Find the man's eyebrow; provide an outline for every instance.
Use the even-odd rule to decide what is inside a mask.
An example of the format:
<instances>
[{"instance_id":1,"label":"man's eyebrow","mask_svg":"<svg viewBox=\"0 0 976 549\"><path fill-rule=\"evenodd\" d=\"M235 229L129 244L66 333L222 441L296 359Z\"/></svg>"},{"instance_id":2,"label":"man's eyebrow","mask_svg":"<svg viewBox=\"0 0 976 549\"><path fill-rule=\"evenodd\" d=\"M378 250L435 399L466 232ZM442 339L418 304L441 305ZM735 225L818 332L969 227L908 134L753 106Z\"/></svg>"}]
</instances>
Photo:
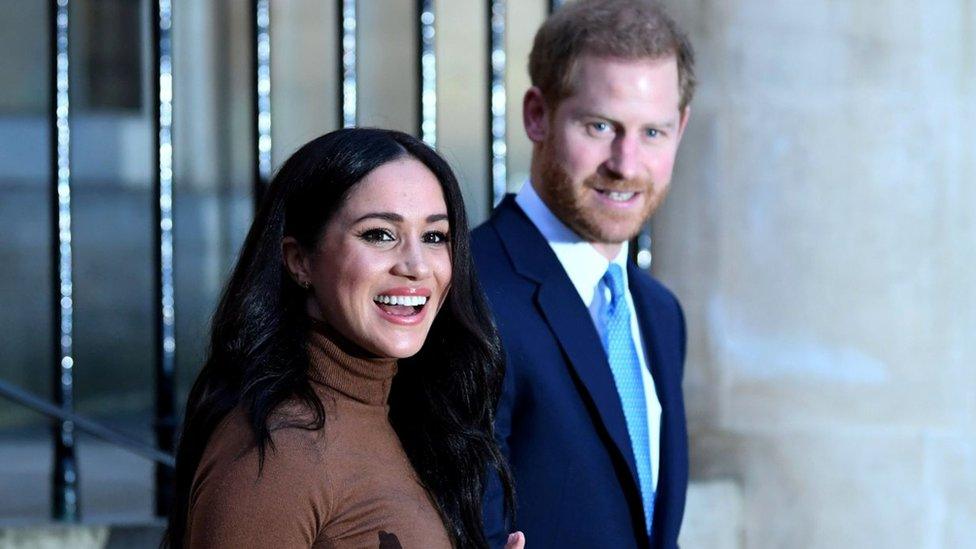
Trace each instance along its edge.
<instances>
[{"instance_id":1,"label":"man's eyebrow","mask_svg":"<svg viewBox=\"0 0 976 549\"><path fill-rule=\"evenodd\" d=\"M378 219L394 223L401 223L405 220L402 215L392 212L370 212L359 217L352 223L357 223L369 219ZM432 223L443 220L449 220L448 215L444 213L439 214L432 214L426 218L426 223Z\"/></svg>"},{"instance_id":2,"label":"man's eyebrow","mask_svg":"<svg viewBox=\"0 0 976 549\"><path fill-rule=\"evenodd\" d=\"M575 113L577 119L592 118L596 118L607 121L612 124L620 124L620 122L614 118L596 111L588 111L582 110ZM672 118L673 119L651 121L643 125L643 127L652 128L661 128L669 130L673 130L677 125L677 120Z\"/></svg>"},{"instance_id":3,"label":"man's eyebrow","mask_svg":"<svg viewBox=\"0 0 976 549\"><path fill-rule=\"evenodd\" d=\"M614 119L607 115L597 111L583 110L579 110L574 113L576 119L589 118L598 118L613 123L618 123Z\"/></svg>"}]
</instances>

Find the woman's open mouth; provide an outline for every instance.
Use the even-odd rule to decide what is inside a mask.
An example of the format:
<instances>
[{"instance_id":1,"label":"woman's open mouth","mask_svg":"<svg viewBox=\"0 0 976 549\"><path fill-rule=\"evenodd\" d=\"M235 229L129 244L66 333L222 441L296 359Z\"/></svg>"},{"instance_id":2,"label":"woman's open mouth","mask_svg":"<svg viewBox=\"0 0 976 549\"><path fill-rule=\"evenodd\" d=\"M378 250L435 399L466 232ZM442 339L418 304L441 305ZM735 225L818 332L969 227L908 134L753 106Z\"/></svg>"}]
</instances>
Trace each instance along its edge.
<instances>
[{"instance_id":1,"label":"woman's open mouth","mask_svg":"<svg viewBox=\"0 0 976 549\"><path fill-rule=\"evenodd\" d=\"M390 315L398 317L411 317L420 314L428 302L428 297L424 296L390 295L378 295L373 298L374 303L384 312Z\"/></svg>"}]
</instances>

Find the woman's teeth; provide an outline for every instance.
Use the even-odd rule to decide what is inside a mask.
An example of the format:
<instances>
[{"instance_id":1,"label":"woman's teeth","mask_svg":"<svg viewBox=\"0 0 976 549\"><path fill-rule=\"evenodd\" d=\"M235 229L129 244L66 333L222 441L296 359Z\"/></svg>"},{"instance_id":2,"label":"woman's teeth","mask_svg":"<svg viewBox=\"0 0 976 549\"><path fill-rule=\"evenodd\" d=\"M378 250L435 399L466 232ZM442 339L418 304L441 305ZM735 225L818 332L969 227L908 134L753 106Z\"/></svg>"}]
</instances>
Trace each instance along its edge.
<instances>
[{"instance_id":1,"label":"woman's teeth","mask_svg":"<svg viewBox=\"0 0 976 549\"><path fill-rule=\"evenodd\" d=\"M378 295L373 298L373 300L379 303L390 305L407 306L422 306L426 304L428 298L423 296L396 296Z\"/></svg>"}]
</instances>

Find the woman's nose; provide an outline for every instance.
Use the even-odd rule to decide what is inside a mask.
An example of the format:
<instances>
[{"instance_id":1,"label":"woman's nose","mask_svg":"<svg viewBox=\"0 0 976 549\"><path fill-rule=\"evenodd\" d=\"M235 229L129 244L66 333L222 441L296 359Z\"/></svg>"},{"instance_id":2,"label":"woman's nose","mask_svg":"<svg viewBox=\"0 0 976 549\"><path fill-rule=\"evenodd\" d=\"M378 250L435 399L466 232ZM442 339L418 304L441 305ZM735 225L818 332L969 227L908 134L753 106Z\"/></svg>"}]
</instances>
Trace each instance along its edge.
<instances>
[{"instance_id":1,"label":"woman's nose","mask_svg":"<svg viewBox=\"0 0 976 549\"><path fill-rule=\"evenodd\" d=\"M405 244L400 250L400 254L394 267L394 274L412 279L423 279L429 277L431 273L430 265L426 255L427 251L422 244L414 242Z\"/></svg>"}]
</instances>

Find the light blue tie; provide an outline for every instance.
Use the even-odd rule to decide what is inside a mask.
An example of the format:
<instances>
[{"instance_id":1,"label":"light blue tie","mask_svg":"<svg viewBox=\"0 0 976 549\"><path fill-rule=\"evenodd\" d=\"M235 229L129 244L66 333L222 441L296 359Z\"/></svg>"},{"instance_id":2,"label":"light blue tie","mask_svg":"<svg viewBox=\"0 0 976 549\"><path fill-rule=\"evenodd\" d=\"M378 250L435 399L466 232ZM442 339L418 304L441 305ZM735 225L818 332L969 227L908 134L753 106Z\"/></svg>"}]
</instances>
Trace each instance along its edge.
<instances>
[{"instance_id":1,"label":"light blue tie","mask_svg":"<svg viewBox=\"0 0 976 549\"><path fill-rule=\"evenodd\" d=\"M605 333L603 344L606 351L610 367L621 402L633 450L644 507L645 520L647 531L651 531L655 495L651 470L647 411L640 364L631 331L630 311L625 296L626 291L621 266L612 263L601 280L611 291L611 301L604 311Z\"/></svg>"}]
</instances>

